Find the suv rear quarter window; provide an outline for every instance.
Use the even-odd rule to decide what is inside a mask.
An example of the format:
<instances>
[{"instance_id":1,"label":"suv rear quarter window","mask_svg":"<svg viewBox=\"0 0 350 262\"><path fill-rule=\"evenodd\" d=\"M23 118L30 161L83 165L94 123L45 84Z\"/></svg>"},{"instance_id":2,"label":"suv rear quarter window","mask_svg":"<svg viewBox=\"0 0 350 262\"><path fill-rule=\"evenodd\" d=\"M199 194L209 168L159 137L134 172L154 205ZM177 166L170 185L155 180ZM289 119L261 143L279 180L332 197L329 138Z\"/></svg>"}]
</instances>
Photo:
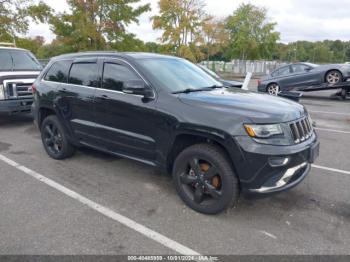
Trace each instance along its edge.
<instances>
[{"instance_id":1,"label":"suv rear quarter window","mask_svg":"<svg viewBox=\"0 0 350 262\"><path fill-rule=\"evenodd\" d=\"M71 61L65 60L61 61L59 61L52 64L52 65L46 74L43 80L56 82L63 83L67 83L68 78L68 74L71 63Z\"/></svg>"},{"instance_id":2,"label":"suv rear quarter window","mask_svg":"<svg viewBox=\"0 0 350 262\"><path fill-rule=\"evenodd\" d=\"M97 77L98 68L97 63L73 63L71 68L70 70L68 82L70 84L86 86L93 87L97 87L98 80Z\"/></svg>"}]
</instances>

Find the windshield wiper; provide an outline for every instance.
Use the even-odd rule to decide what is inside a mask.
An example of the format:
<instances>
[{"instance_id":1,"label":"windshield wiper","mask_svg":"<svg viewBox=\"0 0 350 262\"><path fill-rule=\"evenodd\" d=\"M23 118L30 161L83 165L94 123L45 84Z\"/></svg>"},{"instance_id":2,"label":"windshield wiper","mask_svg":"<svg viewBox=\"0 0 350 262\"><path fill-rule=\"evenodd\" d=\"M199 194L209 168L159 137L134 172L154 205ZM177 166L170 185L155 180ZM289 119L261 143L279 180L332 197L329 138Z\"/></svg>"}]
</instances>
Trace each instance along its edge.
<instances>
[{"instance_id":1,"label":"windshield wiper","mask_svg":"<svg viewBox=\"0 0 350 262\"><path fill-rule=\"evenodd\" d=\"M225 86L221 85L213 85L206 88L215 89L222 88Z\"/></svg>"},{"instance_id":2,"label":"windshield wiper","mask_svg":"<svg viewBox=\"0 0 350 262\"><path fill-rule=\"evenodd\" d=\"M208 88L205 88L195 89L188 88L183 90L172 92L172 94L186 93L197 92L204 91L208 91L212 89Z\"/></svg>"},{"instance_id":3,"label":"windshield wiper","mask_svg":"<svg viewBox=\"0 0 350 262\"><path fill-rule=\"evenodd\" d=\"M212 86L196 89L194 89L188 88L183 90L172 92L172 94L187 93L196 92L205 91L209 91L213 89L219 88L223 88L223 86L214 85Z\"/></svg>"}]
</instances>

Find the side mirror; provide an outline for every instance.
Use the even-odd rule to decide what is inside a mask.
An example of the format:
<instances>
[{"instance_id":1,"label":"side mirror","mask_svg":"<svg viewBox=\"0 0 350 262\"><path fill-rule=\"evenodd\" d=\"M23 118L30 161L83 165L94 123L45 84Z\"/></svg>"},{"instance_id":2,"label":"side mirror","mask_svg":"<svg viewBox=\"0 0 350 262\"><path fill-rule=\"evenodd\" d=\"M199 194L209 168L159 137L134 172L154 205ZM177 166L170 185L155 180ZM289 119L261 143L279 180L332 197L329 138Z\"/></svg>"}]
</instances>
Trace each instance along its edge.
<instances>
[{"instance_id":1,"label":"side mirror","mask_svg":"<svg viewBox=\"0 0 350 262\"><path fill-rule=\"evenodd\" d=\"M313 68L310 67L308 67L304 69L307 73L308 72Z\"/></svg>"},{"instance_id":2,"label":"side mirror","mask_svg":"<svg viewBox=\"0 0 350 262\"><path fill-rule=\"evenodd\" d=\"M124 82L123 90L122 91L127 94L141 95L147 97L152 97L153 95L152 90L145 84L143 80L131 80Z\"/></svg>"}]
</instances>

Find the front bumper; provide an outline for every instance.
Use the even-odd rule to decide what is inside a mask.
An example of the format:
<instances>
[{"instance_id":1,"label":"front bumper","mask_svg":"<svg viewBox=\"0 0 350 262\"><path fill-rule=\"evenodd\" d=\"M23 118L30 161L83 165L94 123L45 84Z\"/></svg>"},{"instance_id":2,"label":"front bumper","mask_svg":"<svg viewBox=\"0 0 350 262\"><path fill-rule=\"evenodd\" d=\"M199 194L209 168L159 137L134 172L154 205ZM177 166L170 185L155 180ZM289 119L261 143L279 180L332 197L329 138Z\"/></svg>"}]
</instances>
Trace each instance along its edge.
<instances>
[{"instance_id":1,"label":"front bumper","mask_svg":"<svg viewBox=\"0 0 350 262\"><path fill-rule=\"evenodd\" d=\"M11 114L27 112L30 112L31 110L31 106L33 103L33 98L28 98L24 99L17 99L1 100L0 103L0 113Z\"/></svg>"},{"instance_id":2,"label":"front bumper","mask_svg":"<svg viewBox=\"0 0 350 262\"><path fill-rule=\"evenodd\" d=\"M285 191L299 184L308 174L311 168L311 164L318 156L319 144L315 133L311 138L304 142L296 145L288 146L276 146L259 144L248 137L235 138L241 149L242 160L236 167L240 181L243 195L256 196L262 196Z\"/></svg>"}]
</instances>

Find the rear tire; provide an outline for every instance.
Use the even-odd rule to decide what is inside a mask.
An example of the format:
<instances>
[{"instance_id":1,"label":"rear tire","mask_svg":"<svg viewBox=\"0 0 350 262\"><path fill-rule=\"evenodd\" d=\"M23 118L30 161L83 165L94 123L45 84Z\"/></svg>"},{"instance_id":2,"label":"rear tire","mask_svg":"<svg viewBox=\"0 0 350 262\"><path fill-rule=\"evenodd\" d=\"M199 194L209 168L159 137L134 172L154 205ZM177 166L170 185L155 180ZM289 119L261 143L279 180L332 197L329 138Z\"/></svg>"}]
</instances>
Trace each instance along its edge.
<instances>
[{"instance_id":1,"label":"rear tire","mask_svg":"<svg viewBox=\"0 0 350 262\"><path fill-rule=\"evenodd\" d=\"M279 90L280 88L278 84L274 83L270 84L267 87L267 92L270 96L271 95L277 96L280 90Z\"/></svg>"},{"instance_id":2,"label":"rear tire","mask_svg":"<svg viewBox=\"0 0 350 262\"><path fill-rule=\"evenodd\" d=\"M228 208L234 206L238 199L239 195L239 191L238 180L226 155L219 147L209 144L198 144L189 147L179 154L175 161L173 171L173 177L176 189L181 199L191 208L198 212L206 214L216 214L222 212Z\"/></svg>"},{"instance_id":3,"label":"rear tire","mask_svg":"<svg viewBox=\"0 0 350 262\"><path fill-rule=\"evenodd\" d=\"M41 136L44 147L48 155L53 159L60 160L71 157L75 152L75 147L70 143L66 134L63 127L55 115L51 115L43 120L41 127Z\"/></svg>"},{"instance_id":4,"label":"rear tire","mask_svg":"<svg viewBox=\"0 0 350 262\"><path fill-rule=\"evenodd\" d=\"M330 71L326 74L325 79L326 83L331 84L329 85L334 85L339 83L343 81L343 77L341 72L337 70L332 70Z\"/></svg>"}]
</instances>

